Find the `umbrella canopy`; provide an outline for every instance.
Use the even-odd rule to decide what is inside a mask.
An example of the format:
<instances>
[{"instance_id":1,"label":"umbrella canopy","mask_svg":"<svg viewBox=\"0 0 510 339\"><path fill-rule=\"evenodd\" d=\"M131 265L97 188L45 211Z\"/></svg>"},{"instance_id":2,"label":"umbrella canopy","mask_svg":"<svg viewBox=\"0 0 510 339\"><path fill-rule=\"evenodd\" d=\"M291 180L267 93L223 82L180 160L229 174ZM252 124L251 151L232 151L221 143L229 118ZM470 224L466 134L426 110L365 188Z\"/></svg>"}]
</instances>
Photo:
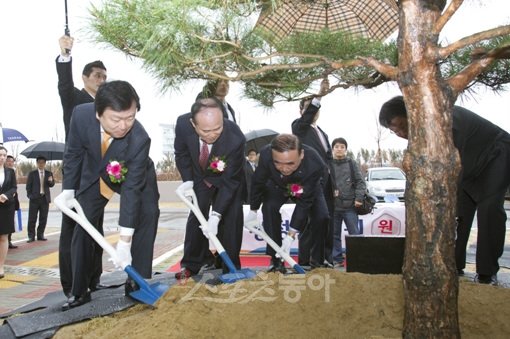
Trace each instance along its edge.
<instances>
[{"instance_id":1,"label":"umbrella canopy","mask_svg":"<svg viewBox=\"0 0 510 339\"><path fill-rule=\"evenodd\" d=\"M255 130L249 132L245 134L246 141L245 148L246 155L252 149L259 153L260 149L264 146L270 143L275 136L279 134L279 133L273 130L269 129L261 129Z\"/></svg>"},{"instance_id":2,"label":"umbrella canopy","mask_svg":"<svg viewBox=\"0 0 510 339\"><path fill-rule=\"evenodd\" d=\"M45 142L40 142L32 145L23 150L20 154L28 158L36 158L39 156L44 156L48 161L57 160L63 160L63 156L65 147L64 143L52 141L43 141Z\"/></svg>"},{"instance_id":3,"label":"umbrella canopy","mask_svg":"<svg viewBox=\"0 0 510 339\"><path fill-rule=\"evenodd\" d=\"M27 142L30 141L22 133L15 129L7 128L2 128L3 140L3 142L22 141Z\"/></svg>"},{"instance_id":4,"label":"umbrella canopy","mask_svg":"<svg viewBox=\"0 0 510 339\"><path fill-rule=\"evenodd\" d=\"M297 0L288 0L273 10L269 7L261 12L257 23L258 27L264 27L273 33L279 38L283 38L294 32L317 32L326 28L333 32L341 31L348 32L360 37L384 40L398 28L398 7L395 0L321 0L317 1Z\"/></svg>"}]
</instances>

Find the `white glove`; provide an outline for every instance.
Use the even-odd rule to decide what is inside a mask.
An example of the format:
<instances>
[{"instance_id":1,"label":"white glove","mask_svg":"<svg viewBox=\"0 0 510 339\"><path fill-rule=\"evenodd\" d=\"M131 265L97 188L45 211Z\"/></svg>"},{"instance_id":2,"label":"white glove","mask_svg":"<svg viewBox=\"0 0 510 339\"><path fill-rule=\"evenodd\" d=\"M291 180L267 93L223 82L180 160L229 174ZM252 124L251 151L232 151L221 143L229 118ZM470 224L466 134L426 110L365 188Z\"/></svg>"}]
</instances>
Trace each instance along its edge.
<instances>
[{"instance_id":1,"label":"white glove","mask_svg":"<svg viewBox=\"0 0 510 339\"><path fill-rule=\"evenodd\" d=\"M131 251L131 246L132 242L127 242L120 239L119 239L117 243L116 250L116 259L115 263L116 267L122 268L123 270L126 266L131 265L132 260Z\"/></svg>"},{"instance_id":2,"label":"white glove","mask_svg":"<svg viewBox=\"0 0 510 339\"><path fill-rule=\"evenodd\" d=\"M211 214L211 215L208 220L207 231L206 233L210 234L217 235L218 229L218 225L220 221L220 217L219 216L215 214ZM205 237L209 238L208 236Z\"/></svg>"},{"instance_id":3,"label":"white glove","mask_svg":"<svg viewBox=\"0 0 510 339\"><path fill-rule=\"evenodd\" d=\"M282 245L281 247L283 252L288 253L286 254L290 255L290 251L292 243L293 243L294 239L293 237L287 234L283 240L282 241ZM275 257L282 257L276 253Z\"/></svg>"},{"instance_id":4,"label":"white glove","mask_svg":"<svg viewBox=\"0 0 510 339\"><path fill-rule=\"evenodd\" d=\"M257 212L254 210L250 210L244 219L244 224L247 225L254 227L258 227L258 223Z\"/></svg>"},{"instance_id":5,"label":"white glove","mask_svg":"<svg viewBox=\"0 0 510 339\"><path fill-rule=\"evenodd\" d=\"M177 191L179 191L185 196L189 195L187 193L187 192L193 189L193 185L194 185L193 181L185 181L180 185L178 186Z\"/></svg>"},{"instance_id":6,"label":"white glove","mask_svg":"<svg viewBox=\"0 0 510 339\"><path fill-rule=\"evenodd\" d=\"M74 200L75 196L75 190L69 189L64 189L54 200L55 205L60 209L62 209L62 207L72 208L73 207L71 203Z\"/></svg>"}]
</instances>

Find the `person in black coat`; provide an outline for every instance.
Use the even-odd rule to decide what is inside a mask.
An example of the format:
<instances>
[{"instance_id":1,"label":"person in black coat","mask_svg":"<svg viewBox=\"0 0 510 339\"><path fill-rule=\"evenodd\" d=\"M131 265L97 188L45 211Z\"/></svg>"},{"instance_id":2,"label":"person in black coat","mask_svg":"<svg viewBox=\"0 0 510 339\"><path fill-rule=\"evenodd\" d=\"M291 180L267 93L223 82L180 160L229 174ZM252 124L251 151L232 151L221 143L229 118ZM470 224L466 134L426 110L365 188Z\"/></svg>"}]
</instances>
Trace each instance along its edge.
<instances>
[{"instance_id":1,"label":"person in black coat","mask_svg":"<svg viewBox=\"0 0 510 339\"><path fill-rule=\"evenodd\" d=\"M455 247L456 264L459 275L464 273L466 257L466 249L473 220L476 211L478 230L476 253L476 282L487 284L497 284L497 274L499 270L499 259L502 255L504 250L507 217L504 207L505 193L510 183L510 134L489 121L466 109L458 106L454 106L452 128L454 145L459 152L462 168L458 180L457 203L457 237ZM391 99L382 105L379 116L380 125L388 128L401 138L408 139L407 110L402 96L398 96Z\"/></svg>"},{"instance_id":2,"label":"person in black coat","mask_svg":"<svg viewBox=\"0 0 510 339\"><path fill-rule=\"evenodd\" d=\"M4 269L4 265L8 250L8 234L13 233L14 231L14 215L15 209L14 198L17 193L17 189L16 176L14 170L5 166L5 162L7 155L7 149L0 145L0 221L0 279L4 278L5 274Z\"/></svg>"},{"instance_id":3,"label":"person in black coat","mask_svg":"<svg viewBox=\"0 0 510 339\"><path fill-rule=\"evenodd\" d=\"M56 59L56 67L58 78L58 90L63 110L63 118L65 130L65 137L67 141L72 113L75 107L80 104L93 102L100 85L106 81L107 77L107 71L105 65L99 60L91 62L85 65L82 72L82 79L85 86L80 90L74 86L72 71L72 58L70 54L73 46L74 38L64 35L59 39L59 43L61 51L60 55Z\"/></svg>"},{"instance_id":4,"label":"person in black coat","mask_svg":"<svg viewBox=\"0 0 510 339\"><path fill-rule=\"evenodd\" d=\"M274 242L282 247L282 233L288 232L283 249L289 250L296 233L301 232L307 227L311 228L311 241L310 264L312 268L322 267L324 260L324 231L329 221L329 215L323 192L324 178L326 165L314 149L301 143L297 136L290 134L280 134L274 138L271 144L265 146L260 150L258 166L253 176L252 181L250 201L250 211L245 219L245 225L256 219L257 211L262 204L263 223L264 229ZM290 230L282 230L282 219L280 211L281 206L290 200L296 204L290 222ZM285 268L272 247L266 246L266 253L271 256L271 264L270 271L285 272Z\"/></svg>"},{"instance_id":5,"label":"person in black coat","mask_svg":"<svg viewBox=\"0 0 510 339\"><path fill-rule=\"evenodd\" d=\"M28 236L28 243L35 241L36 235L37 232L37 240L42 241L48 240L44 236L44 235L49 209L49 205L51 201L51 197L50 188L55 185L52 172L45 169L46 162L46 158L42 156L38 156L36 159L38 169L31 171L28 176L26 185L27 195L29 199L29 207L27 228ZM35 226L39 214L39 223L36 233Z\"/></svg>"},{"instance_id":6,"label":"person in black coat","mask_svg":"<svg viewBox=\"0 0 510 339\"><path fill-rule=\"evenodd\" d=\"M244 166L245 176L245 188L244 199L243 199L246 204L249 204L249 200L251 189L251 184L253 175L257 166L258 158L256 150L252 149L250 149L247 153L247 158Z\"/></svg>"},{"instance_id":7,"label":"person in black coat","mask_svg":"<svg viewBox=\"0 0 510 339\"><path fill-rule=\"evenodd\" d=\"M334 206L333 185L327 164L332 160L332 153L331 146L328 139L328 136L317 124L320 114L320 97L316 97L311 100L302 100L300 103L300 117L292 122L292 134L298 136L301 142L313 148L320 156L323 161L326 165L325 170L326 174L324 178L324 194L330 217L330 224L324 229L325 233L324 235L325 243L324 247L325 253L325 266L331 268L333 263L333 235L334 231L333 222ZM311 234L306 228L300 236L299 247L300 260L299 264L305 266L309 265L309 254L311 250L310 245ZM320 94L324 94L329 88L329 82L326 77L321 83Z\"/></svg>"},{"instance_id":8,"label":"person in black coat","mask_svg":"<svg viewBox=\"0 0 510 339\"><path fill-rule=\"evenodd\" d=\"M64 154L64 166L65 174L62 185L63 191L55 200L65 204L76 197L89 221L102 235L102 219L105 207L114 192L120 195L119 221L120 235L116 248L117 266L130 265L145 278L151 278L152 268L152 256L159 215L158 200L159 196L154 165L149 156L151 139L135 116L141 107L138 95L133 87L125 81L111 81L100 86L95 102L77 106L71 124L70 134ZM102 258L102 249L82 227L75 227L71 243L61 243L61 247L71 253L72 269L72 282L71 297L62 309L67 310L91 301L90 290L91 284L95 278L95 267ZM126 294L139 287L128 279L126 286Z\"/></svg>"},{"instance_id":9,"label":"person in black coat","mask_svg":"<svg viewBox=\"0 0 510 339\"><path fill-rule=\"evenodd\" d=\"M15 168L15 164L14 166L15 161L14 157L10 155L7 155L7 160L6 158L5 166L14 170ZM20 209L19 199L17 194L16 193L14 197L15 211L17 211ZM8 247L10 249L15 249L19 247L17 246L12 243L12 238L11 240L12 233L10 233L8 237L9 244Z\"/></svg>"},{"instance_id":10,"label":"person in black coat","mask_svg":"<svg viewBox=\"0 0 510 339\"><path fill-rule=\"evenodd\" d=\"M202 213L208 220L208 228L216 234L236 268L240 268L240 254L243 231L243 224L242 199L244 175L244 152L245 138L239 127L233 122L224 118L221 108L221 103L215 98L197 99L191 108L191 112L178 117L175 130L175 140L174 144L176 164L183 181L182 187L188 189L192 188L196 194L199 207ZM186 231L183 257L181 261L181 271L176 274L176 279L187 278L197 274L203 266L208 265L214 260L209 249L209 242L199 227L200 223L194 214L190 213L186 226ZM228 268L223 262L223 273L228 272Z\"/></svg>"}]
</instances>

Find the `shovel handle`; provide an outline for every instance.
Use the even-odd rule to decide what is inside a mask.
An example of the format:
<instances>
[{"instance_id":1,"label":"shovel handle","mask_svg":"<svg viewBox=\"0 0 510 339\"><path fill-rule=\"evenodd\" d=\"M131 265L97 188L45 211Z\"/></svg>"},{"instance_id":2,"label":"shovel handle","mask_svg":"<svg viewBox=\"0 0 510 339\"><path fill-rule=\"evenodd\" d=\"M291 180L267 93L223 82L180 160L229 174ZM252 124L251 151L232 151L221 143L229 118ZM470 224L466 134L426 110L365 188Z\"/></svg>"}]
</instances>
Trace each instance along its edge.
<instances>
[{"instance_id":1,"label":"shovel handle","mask_svg":"<svg viewBox=\"0 0 510 339\"><path fill-rule=\"evenodd\" d=\"M64 202L58 201L56 198L55 202L56 206L65 214L71 218L79 224L100 246L117 262L116 250L105 239L94 227L87 219L83 210L79 202L75 199L70 200L68 205ZM74 208L76 211L75 213L70 207ZM123 266L122 269L126 269Z\"/></svg>"},{"instance_id":2,"label":"shovel handle","mask_svg":"<svg viewBox=\"0 0 510 339\"><path fill-rule=\"evenodd\" d=\"M198 205L198 201L195 193L193 189L184 192L181 190L177 189L176 193L181 200L186 204L195 215L199 222L201 226L200 227L205 236L209 238L213 245L216 249L227 267L228 267L230 272L236 272L236 269L233 263L226 253L224 248L218 238L213 234L208 232L208 223L201 211ZM189 198L191 198L191 202Z\"/></svg>"}]
</instances>

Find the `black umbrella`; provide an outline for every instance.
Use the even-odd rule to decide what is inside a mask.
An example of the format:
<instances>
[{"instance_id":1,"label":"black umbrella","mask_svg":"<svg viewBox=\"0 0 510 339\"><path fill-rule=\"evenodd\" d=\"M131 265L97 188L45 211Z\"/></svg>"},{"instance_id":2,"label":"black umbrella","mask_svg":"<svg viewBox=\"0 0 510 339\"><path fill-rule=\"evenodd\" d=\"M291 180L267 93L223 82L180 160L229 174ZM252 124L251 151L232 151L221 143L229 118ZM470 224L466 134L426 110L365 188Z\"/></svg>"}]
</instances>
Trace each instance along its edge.
<instances>
[{"instance_id":1,"label":"black umbrella","mask_svg":"<svg viewBox=\"0 0 510 339\"><path fill-rule=\"evenodd\" d=\"M245 134L246 141L245 148L246 155L250 150L255 150L258 154L262 147L270 143L276 135L280 134L274 130L268 129L261 129L255 130L249 132Z\"/></svg>"},{"instance_id":2,"label":"black umbrella","mask_svg":"<svg viewBox=\"0 0 510 339\"><path fill-rule=\"evenodd\" d=\"M45 142L40 142L32 145L23 150L20 154L28 158L36 158L39 156L45 157L48 161L57 160L63 160L63 156L65 147L64 143L52 141L43 141Z\"/></svg>"}]
</instances>

